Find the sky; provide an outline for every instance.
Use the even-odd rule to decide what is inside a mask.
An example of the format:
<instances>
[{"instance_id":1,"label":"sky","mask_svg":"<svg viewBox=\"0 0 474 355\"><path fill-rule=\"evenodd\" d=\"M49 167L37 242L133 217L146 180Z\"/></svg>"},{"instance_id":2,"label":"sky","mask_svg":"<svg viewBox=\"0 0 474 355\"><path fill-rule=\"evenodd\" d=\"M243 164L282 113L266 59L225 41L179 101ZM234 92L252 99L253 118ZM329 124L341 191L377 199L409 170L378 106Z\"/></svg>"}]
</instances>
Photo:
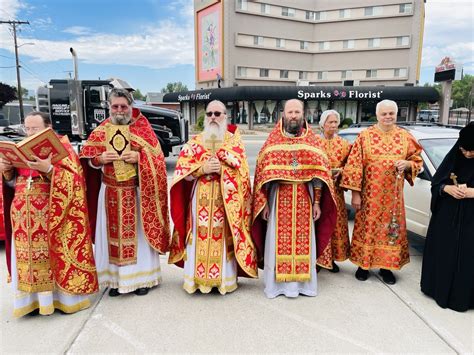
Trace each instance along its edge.
<instances>
[{"instance_id":1,"label":"sky","mask_svg":"<svg viewBox=\"0 0 474 355\"><path fill-rule=\"evenodd\" d=\"M143 93L160 91L169 82L181 81L190 89L194 89L194 33L193 0L0 0L0 21L16 20L29 21L30 25L20 25L17 33L21 68L21 85L31 90L48 83L50 79L66 78L72 75L73 63L69 48L73 47L79 55L79 79L90 79L118 77L124 79ZM464 66L464 73L474 74L474 0L427 0L420 84L433 81L434 68L444 56L449 55ZM12 32L9 25L0 24L0 81L16 86L15 58Z\"/></svg>"}]
</instances>

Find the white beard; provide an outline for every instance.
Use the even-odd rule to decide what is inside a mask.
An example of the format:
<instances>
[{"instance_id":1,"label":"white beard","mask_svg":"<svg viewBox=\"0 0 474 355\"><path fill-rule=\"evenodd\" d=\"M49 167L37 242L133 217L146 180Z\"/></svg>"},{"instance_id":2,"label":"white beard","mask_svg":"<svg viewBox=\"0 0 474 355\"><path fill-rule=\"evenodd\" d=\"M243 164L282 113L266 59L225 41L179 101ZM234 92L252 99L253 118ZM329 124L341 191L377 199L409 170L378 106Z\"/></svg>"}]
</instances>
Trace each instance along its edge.
<instances>
[{"instance_id":1,"label":"white beard","mask_svg":"<svg viewBox=\"0 0 474 355\"><path fill-rule=\"evenodd\" d=\"M204 125L203 136L204 140L210 140L213 135L214 135L214 139L221 141L223 141L225 136L225 133L227 129L227 120L222 122L220 125L216 122L216 124L212 124L207 120L204 121Z\"/></svg>"},{"instance_id":2,"label":"white beard","mask_svg":"<svg viewBox=\"0 0 474 355\"><path fill-rule=\"evenodd\" d=\"M111 117L111 122L115 125L128 125L131 120L131 114L112 114Z\"/></svg>"}]
</instances>

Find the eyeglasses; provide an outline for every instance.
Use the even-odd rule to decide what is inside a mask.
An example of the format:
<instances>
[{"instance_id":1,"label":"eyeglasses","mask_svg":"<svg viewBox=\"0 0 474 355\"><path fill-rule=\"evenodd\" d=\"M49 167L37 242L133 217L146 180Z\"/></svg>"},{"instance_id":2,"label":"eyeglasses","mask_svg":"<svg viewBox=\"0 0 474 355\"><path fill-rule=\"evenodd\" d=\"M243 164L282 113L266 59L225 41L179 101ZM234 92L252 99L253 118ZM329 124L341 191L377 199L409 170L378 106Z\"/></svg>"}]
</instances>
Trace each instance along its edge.
<instances>
[{"instance_id":1,"label":"eyeglasses","mask_svg":"<svg viewBox=\"0 0 474 355\"><path fill-rule=\"evenodd\" d=\"M206 112L206 116L208 117L212 117L213 114L215 117L219 117L224 113L217 111L213 111L215 112L209 111L211 112Z\"/></svg>"},{"instance_id":2,"label":"eyeglasses","mask_svg":"<svg viewBox=\"0 0 474 355\"><path fill-rule=\"evenodd\" d=\"M44 127L27 127L23 125L21 127L24 132L27 133L36 133L46 128Z\"/></svg>"},{"instance_id":3,"label":"eyeglasses","mask_svg":"<svg viewBox=\"0 0 474 355\"><path fill-rule=\"evenodd\" d=\"M129 107L128 105L124 105L114 104L110 106L112 107L111 108L115 110L118 110L119 108L123 111L128 109Z\"/></svg>"}]
</instances>

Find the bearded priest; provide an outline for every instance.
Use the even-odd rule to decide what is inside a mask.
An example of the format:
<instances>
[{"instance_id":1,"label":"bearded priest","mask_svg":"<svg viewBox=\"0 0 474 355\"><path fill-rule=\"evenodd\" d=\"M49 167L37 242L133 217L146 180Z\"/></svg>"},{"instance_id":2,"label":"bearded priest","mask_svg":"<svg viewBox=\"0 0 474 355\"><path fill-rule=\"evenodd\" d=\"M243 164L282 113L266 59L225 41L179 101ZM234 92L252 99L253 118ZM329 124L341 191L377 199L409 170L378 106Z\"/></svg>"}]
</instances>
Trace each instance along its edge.
<instances>
[{"instance_id":1,"label":"bearded priest","mask_svg":"<svg viewBox=\"0 0 474 355\"><path fill-rule=\"evenodd\" d=\"M92 223L95 233L95 256L100 285L110 287L109 296L113 297L132 292L139 296L146 295L149 289L161 283L161 273L159 255L167 252L170 238L169 227L166 168L159 142L149 122L138 109L132 107L133 98L128 91L121 89L112 89L108 98L111 116L103 122L91 133L81 152L80 156L88 167L87 175L90 215L98 217Z\"/></svg>"},{"instance_id":2,"label":"bearded priest","mask_svg":"<svg viewBox=\"0 0 474 355\"><path fill-rule=\"evenodd\" d=\"M301 101L293 99L286 102L283 117L276 125L258 155L254 186L252 235L258 251L259 266L264 268L265 295L269 298L274 298L281 294L287 297L296 297L300 294L311 296L317 296L317 266L329 269L333 268L332 259L331 236L336 224L336 215L335 194L329 161L323 147L321 138L313 132L303 117L304 107Z\"/></svg>"},{"instance_id":3,"label":"bearded priest","mask_svg":"<svg viewBox=\"0 0 474 355\"><path fill-rule=\"evenodd\" d=\"M94 260L88 212L85 201L86 193L83 171L78 157L66 136L62 136L60 142L69 155L52 165L51 156L44 159L34 156L32 161L27 162L28 168L14 168L10 160L0 159L0 172L3 182L3 213L5 225L7 264L14 292L14 316L19 317L28 314L51 315L56 308L65 313L73 313L90 307L90 295L98 291L97 275ZM52 125L49 114L41 112L31 112L25 118L25 130L28 137L41 132Z\"/></svg>"},{"instance_id":4,"label":"bearded priest","mask_svg":"<svg viewBox=\"0 0 474 355\"><path fill-rule=\"evenodd\" d=\"M171 216L174 223L174 229L170 251L169 262L184 268L184 288L189 294L199 290L203 293L208 293L215 287L222 295L237 289L237 276L257 278L257 269L255 249L250 234L251 190L248 165L245 151L237 126L228 125L225 105L219 101L212 101L207 106L203 132L192 138L183 148L178 159L170 192Z\"/></svg>"}]
</instances>

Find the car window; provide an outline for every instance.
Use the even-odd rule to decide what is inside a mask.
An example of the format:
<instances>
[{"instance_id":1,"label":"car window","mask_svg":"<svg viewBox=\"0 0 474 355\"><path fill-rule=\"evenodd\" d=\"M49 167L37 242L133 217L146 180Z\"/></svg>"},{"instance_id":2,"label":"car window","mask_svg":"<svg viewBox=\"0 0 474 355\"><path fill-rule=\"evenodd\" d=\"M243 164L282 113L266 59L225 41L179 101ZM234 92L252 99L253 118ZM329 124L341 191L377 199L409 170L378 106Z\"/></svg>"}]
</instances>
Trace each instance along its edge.
<instances>
[{"instance_id":1,"label":"car window","mask_svg":"<svg viewBox=\"0 0 474 355\"><path fill-rule=\"evenodd\" d=\"M346 139L347 140L352 144L356 139L358 135L358 133L339 133L338 135L342 138Z\"/></svg>"},{"instance_id":2,"label":"car window","mask_svg":"<svg viewBox=\"0 0 474 355\"><path fill-rule=\"evenodd\" d=\"M436 138L438 139L423 139L418 141L422 146L425 152L435 168L438 169L438 168L442 161L449 151L454 145L457 139L453 138L448 138L442 139Z\"/></svg>"}]
</instances>

